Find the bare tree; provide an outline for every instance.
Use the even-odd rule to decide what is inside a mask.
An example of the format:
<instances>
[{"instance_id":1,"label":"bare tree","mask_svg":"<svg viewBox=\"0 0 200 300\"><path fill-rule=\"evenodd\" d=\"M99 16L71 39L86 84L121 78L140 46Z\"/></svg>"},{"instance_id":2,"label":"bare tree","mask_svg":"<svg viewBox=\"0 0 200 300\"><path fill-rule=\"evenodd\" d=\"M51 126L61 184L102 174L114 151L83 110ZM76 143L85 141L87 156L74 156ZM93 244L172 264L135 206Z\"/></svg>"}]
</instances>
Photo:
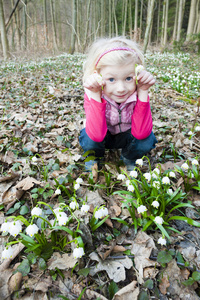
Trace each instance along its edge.
<instances>
[{"instance_id":1,"label":"bare tree","mask_svg":"<svg viewBox=\"0 0 200 300\"><path fill-rule=\"evenodd\" d=\"M155 0L149 0L148 7L149 7L148 12L146 24L146 27L144 41L144 48L143 50L145 54L147 49L149 39L150 31L152 22L153 22L154 5Z\"/></svg>"},{"instance_id":2,"label":"bare tree","mask_svg":"<svg viewBox=\"0 0 200 300\"><path fill-rule=\"evenodd\" d=\"M191 0L190 11L188 25L186 39L186 41L189 41L191 37L191 35L195 33L194 27L195 25L195 21L197 17L198 12L197 7L197 0Z\"/></svg>"},{"instance_id":3,"label":"bare tree","mask_svg":"<svg viewBox=\"0 0 200 300\"><path fill-rule=\"evenodd\" d=\"M138 0L135 0L135 12L134 16L135 14L134 23L134 40L137 41L138 39Z\"/></svg>"},{"instance_id":4,"label":"bare tree","mask_svg":"<svg viewBox=\"0 0 200 300\"><path fill-rule=\"evenodd\" d=\"M9 57L9 48L7 36L6 32L5 21L4 15L3 2L4 1L0 0L0 26L1 38L3 50L3 54L5 60L6 59Z\"/></svg>"},{"instance_id":5,"label":"bare tree","mask_svg":"<svg viewBox=\"0 0 200 300\"><path fill-rule=\"evenodd\" d=\"M58 51L57 40L56 30L55 21L54 11L53 4L53 0L50 0L51 15L52 21L52 30L53 40L54 50Z\"/></svg>"}]
</instances>

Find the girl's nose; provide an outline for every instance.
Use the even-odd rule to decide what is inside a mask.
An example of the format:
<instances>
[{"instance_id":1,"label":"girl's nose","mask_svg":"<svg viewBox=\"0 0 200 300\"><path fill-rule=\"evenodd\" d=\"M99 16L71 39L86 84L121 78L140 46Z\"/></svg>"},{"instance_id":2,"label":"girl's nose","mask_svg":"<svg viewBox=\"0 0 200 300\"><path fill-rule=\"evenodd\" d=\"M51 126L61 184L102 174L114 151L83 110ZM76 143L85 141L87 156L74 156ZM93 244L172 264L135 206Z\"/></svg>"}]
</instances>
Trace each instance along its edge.
<instances>
[{"instance_id":1,"label":"girl's nose","mask_svg":"<svg viewBox=\"0 0 200 300\"><path fill-rule=\"evenodd\" d=\"M124 82L120 82L120 80L117 85L117 92L124 92L125 91L125 87L123 83Z\"/></svg>"}]
</instances>

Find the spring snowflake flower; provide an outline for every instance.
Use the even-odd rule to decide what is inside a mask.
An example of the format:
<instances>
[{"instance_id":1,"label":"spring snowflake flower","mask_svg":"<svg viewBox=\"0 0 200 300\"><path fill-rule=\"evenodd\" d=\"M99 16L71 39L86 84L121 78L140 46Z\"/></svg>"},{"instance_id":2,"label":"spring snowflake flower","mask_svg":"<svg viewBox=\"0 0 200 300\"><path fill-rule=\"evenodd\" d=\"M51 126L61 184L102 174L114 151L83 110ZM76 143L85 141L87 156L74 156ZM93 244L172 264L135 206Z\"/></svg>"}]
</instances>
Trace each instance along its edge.
<instances>
[{"instance_id":1,"label":"spring snowflake flower","mask_svg":"<svg viewBox=\"0 0 200 300\"><path fill-rule=\"evenodd\" d=\"M2 253L2 259L5 259L12 258L13 254L13 250L11 246L9 247L4 249Z\"/></svg>"},{"instance_id":2,"label":"spring snowflake flower","mask_svg":"<svg viewBox=\"0 0 200 300\"><path fill-rule=\"evenodd\" d=\"M192 130L191 132L190 130L188 133L189 136L193 134Z\"/></svg>"},{"instance_id":3,"label":"spring snowflake flower","mask_svg":"<svg viewBox=\"0 0 200 300\"><path fill-rule=\"evenodd\" d=\"M135 163L139 165L139 166L143 166L143 159L137 159Z\"/></svg>"},{"instance_id":4,"label":"spring snowflake flower","mask_svg":"<svg viewBox=\"0 0 200 300\"><path fill-rule=\"evenodd\" d=\"M42 215L42 209L38 207L34 207L31 212L32 217L34 215L38 216Z\"/></svg>"},{"instance_id":5,"label":"spring snowflake flower","mask_svg":"<svg viewBox=\"0 0 200 300\"><path fill-rule=\"evenodd\" d=\"M53 211L56 216L61 212L62 212L62 209L59 207L58 207L53 210Z\"/></svg>"},{"instance_id":6,"label":"spring snowflake flower","mask_svg":"<svg viewBox=\"0 0 200 300\"><path fill-rule=\"evenodd\" d=\"M160 187L160 182L158 181L154 181L153 183L153 187L157 188L158 190Z\"/></svg>"},{"instance_id":7,"label":"spring snowflake flower","mask_svg":"<svg viewBox=\"0 0 200 300\"><path fill-rule=\"evenodd\" d=\"M176 178L176 176L175 172L171 171L169 173L169 177L174 178Z\"/></svg>"},{"instance_id":8,"label":"spring snowflake flower","mask_svg":"<svg viewBox=\"0 0 200 300\"><path fill-rule=\"evenodd\" d=\"M22 226L20 222L18 221L12 221L14 222L10 222L9 225L9 231L10 235L11 235L16 237L22 230Z\"/></svg>"},{"instance_id":9,"label":"spring snowflake flower","mask_svg":"<svg viewBox=\"0 0 200 300\"><path fill-rule=\"evenodd\" d=\"M60 227L61 226L66 225L66 224L68 220L68 218L66 214L67 213L61 212L58 214L57 215L57 219Z\"/></svg>"},{"instance_id":10,"label":"spring snowflake flower","mask_svg":"<svg viewBox=\"0 0 200 300\"><path fill-rule=\"evenodd\" d=\"M83 183L83 179L81 178L77 178L76 181L77 184L79 184Z\"/></svg>"},{"instance_id":11,"label":"spring snowflake flower","mask_svg":"<svg viewBox=\"0 0 200 300\"><path fill-rule=\"evenodd\" d=\"M76 247L73 251L73 257L76 258L81 258L85 253L84 254L84 249L81 247L77 248Z\"/></svg>"},{"instance_id":12,"label":"spring snowflake flower","mask_svg":"<svg viewBox=\"0 0 200 300\"><path fill-rule=\"evenodd\" d=\"M136 65L135 70L135 76L137 77L142 70L144 70L144 67L141 65Z\"/></svg>"},{"instance_id":13,"label":"spring snowflake flower","mask_svg":"<svg viewBox=\"0 0 200 300\"><path fill-rule=\"evenodd\" d=\"M173 190L172 189L168 189L167 192L170 196L171 195L173 194Z\"/></svg>"},{"instance_id":14,"label":"spring snowflake flower","mask_svg":"<svg viewBox=\"0 0 200 300\"><path fill-rule=\"evenodd\" d=\"M158 244L162 245L166 245L166 239L162 237L161 236L158 240Z\"/></svg>"},{"instance_id":15,"label":"spring snowflake flower","mask_svg":"<svg viewBox=\"0 0 200 300\"><path fill-rule=\"evenodd\" d=\"M195 129L195 131L199 132L200 130L200 126L196 126Z\"/></svg>"},{"instance_id":16,"label":"spring snowflake flower","mask_svg":"<svg viewBox=\"0 0 200 300\"><path fill-rule=\"evenodd\" d=\"M146 212L147 210L146 206L142 205L138 207L137 210L137 211L139 214L142 213Z\"/></svg>"},{"instance_id":17,"label":"spring snowflake flower","mask_svg":"<svg viewBox=\"0 0 200 300\"><path fill-rule=\"evenodd\" d=\"M69 204L69 207L73 210L74 210L79 208L79 204L77 202L73 201Z\"/></svg>"},{"instance_id":18,"label":"spring snowflake flower","mask_svg":"<svg viewBox=\"0 0 200 300\"><path fill-rule=\"evenodd\" d=\"M185 164L182 164L181 169L186 170L190 169L189 168L188 164L187 163L183 163Z\"/></svg>"},{"instance_id":19,"label":"spring snowflake flower","mask_svg":"<svg viewBox=\"0 0 200 300\"><path fill-rule=\"evenodd\" d=\"M56 188L55 195L60 195L61 194L61 190L58 188L57 190Z\"/></svg>"},{"instance_id":20,"label":"spring snowflake flower","mask_svg":"<svg viewBox=\"0 0 200 300\"><path fill-rule=\"evenodd\" d=\"M10 224L9 226L10 222L5 222L1 225L1 229L0 229L3 233L8 232L9 232L9 228Z\"/></svg>"},{"instance_id":21,"label":"spring snowflake flower","mask_svg":"<svg viewBox=\"0 0 200 300\"><path fill-rule=\"evenodd\" d=\"M78 161L81 157L81 156L82 155L76 154L72 157L74 161Z\"/></svg>"},{"instance_id":22,"label":"spring snowflake flower","mask_svg":"<svg viewBox=\"0 0 200 300\"><path fill-rule=\"evenodd\" d=\"M137 178L138 174L138 172L134 170L133 169L130 173L130 176L136 178Z\"/></svg>"},{"instance_id":23,"label":"spring snowflake flower","mask_svg":"<svg viewBox=\"0 0 200 300\"><path fill-rule=\"evenodd\" d=\"M157 173L159 175L160 174L160 170L157 168L156 167L153 171L153 173Z\"/></svg>"},{"instance_id":24,"label":"spring snowflake flower","mask_svg":"<svg viewBox=\"0 0 200 300\"><path fill-rule=\"evenodd\" d=\"M192 161L192 165L199 165L198 160L194 159Z\"/></svg>"},{"instance_id":25,"label":"spring snowflake flower","mask_svg":"<svg viewBox=\"0 0 200 300\"><path fill-rule=\"evenodd\" d=\"M150 181L151 179L151 174L149 173L144 173L143 175L147 181Z\"/></svg>"},{"instance_id":26,"label":"spring snowflake flower","mask_svg":"<svg viewBox=\"0 0 200 300\"><path fill-rule=\"evenodd\" d=\"M107 216L108 214L108 209L104 207L102 207L96 211L94 215L95 219L101 219Z\"/></svg>"},{"instance_id":27,"label":"spring snowflake flower","mask_svg":"<svg viewBox=\"0 0 200 300\"><path fill-rule=\"evenodd\" d=\"M165 184L170 184L170 180L169 177L166 176L162 178L162 183Z\"/></svg>"},{"instance_id":28,"label":"spring snowflake flower","mask_svg":"<svg viewBox=\"0 0 200 300\"><path fill-rule=\"evenodd\" d=\"M32 162L35 163L38 161L38 158L35 156L32 157Z\"/></svg>"},{"instance_id":29,"label":"spring snowflake flower","mask_svg":"<svg viewBox=\"0 0 200 300\"><path fill-rule=\"evenodd\" d=\"M130 180L126 180L126 186L129 186L130 184Z\"/></svg>"},{"instance_id":30,"label":"spring snowflake flower","mask_svg":"<svg viewBox=\"0 0 200 300\"><path fill-rule=\"evenodd\" d=\"M156 199L155 201L153 201L151 205L156 208L158 208L160 204L159 203Z\"/></svg>"},{"instance_id":31,"label":"spring snowflake flower","mask_svg":"<svg viewBox=\"0 0 200 300\"><path fill-rule=\"evenodd\" d=\"M162 217L158 216L157 217L156 216L154 220L155 222L156 223L159 225L162 225L164 221Z\"/></svg>"},{"instance_id":32,"label":"spring snowflake flower","mask_svg":"<svg viewBox=\"0 0 200 300\"><path fill-rule=\"evenodd\" d=\"M33 237L37 232L38 234L39 229L37 225L35 224L30 224L26 229L26 233L31 237Z\"/></svg>"},{"instance_id":33,"label":"spring snowflake flower","mask_svg":"<svg viewBox=\"0 0 200 300\"><path fill-rule=\"evenodd\" d=\"M127 189L132 192L134 192L134 189L135 191L133 184L132 186L131 184L127 186Z\"/></svg>"},{"instance_id":34,"label":"spring snowflake flower","mask_svg":"<svg viewBox=\"0 0 200 300\"><path fill-rule=\"evenodd\" d=\"M86 213L89 211L90 207L89 205L85 204L83 206L82 204L81 211L81 212Z\"/></svg>"},{"instance_id":35,"label":"spring snowflake flower","mask_svg":"<svg viewBox=\"0 0 200 300\"><path fill-rule=\"evenodd\" d=\"M118 180L122 180L122 181L126 179L124 178L126 178L124 174L119 174L117 178Z\"/></svg>"},{"instance_id":36,"label":"spring snowflake flower","mask_svg":"<svg viewBox=\"0 0 200 300\"><path fill-rule=\"evenodd\" d=\"M78 183L77 182L74 186L74 189L77 190L80 188L80 184Z\"/></svg>"}]
</instances>

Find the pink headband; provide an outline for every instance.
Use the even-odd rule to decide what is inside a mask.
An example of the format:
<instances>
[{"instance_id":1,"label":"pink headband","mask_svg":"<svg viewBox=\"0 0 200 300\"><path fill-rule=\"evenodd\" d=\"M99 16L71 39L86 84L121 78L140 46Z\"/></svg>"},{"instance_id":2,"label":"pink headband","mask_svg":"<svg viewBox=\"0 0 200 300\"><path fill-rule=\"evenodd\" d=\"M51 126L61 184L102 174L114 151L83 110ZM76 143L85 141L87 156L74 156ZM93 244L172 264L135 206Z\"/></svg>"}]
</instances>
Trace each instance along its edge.
<instances>
[{"instance_id":1,"label":"pink headband","mask_svg":"<svg viewBox=\"0 0 200 300\"><path fill-rule=\"evenodd\" d=\"M114 51L122 50L127 51L135 52L137 55L136 51L130 48L126 47L115 47L117 48L112 48L107 50L100 55L95 65L95 67L96 67L103 56L108 53Z\"/></svg>"}]
</instances>

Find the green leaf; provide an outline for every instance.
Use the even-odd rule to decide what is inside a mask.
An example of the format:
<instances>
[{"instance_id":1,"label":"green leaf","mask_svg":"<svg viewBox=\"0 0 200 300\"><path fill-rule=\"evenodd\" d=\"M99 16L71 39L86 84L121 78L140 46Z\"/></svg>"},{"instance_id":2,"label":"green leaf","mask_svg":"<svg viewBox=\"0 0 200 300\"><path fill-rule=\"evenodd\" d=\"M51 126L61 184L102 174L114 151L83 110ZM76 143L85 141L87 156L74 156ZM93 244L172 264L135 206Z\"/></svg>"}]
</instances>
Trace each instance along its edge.
<instances>
[{"instance_id":1,"label":"green leaf","mask_svg":"<svg viewBox=\"0 0 200 300\"><path fill-rule=\"evenodd\" d=\"M149 279L145 281L143 285L143 287L150 289L153 289L154 285L153 280L151 279Z\"/></svg>"},{"instance_id":2,"label":"green leaf","mask_svg":"<svg viewBox=\"0 0 200 300\"><path fill-rule=\"evenodd\" d=\"M29 262L31 265L36 263L37 259L35 254L33 253L29 253L27 257L27 258L29 261Z\"/></svg>"},{"instance_id":3,"label":"green leaf","mask_svg":"<svg viewBox=\"0 0 200 300\"><path fill-rule=\"evenodd\" d=\"M196 281L200 281L200 272L196 271L195 270L192 274L192 278Z\"/></svg>"},{"instance_id":4,"label":"green leaf","mask_svg":"<svg viewBox=\"0 0 200 300\"><path fill-rule=\"evenodd\" d=\"M173 258L169 252L165 251L161 251L158 253L157 260L158 262L162 264L169 263Z\"/></svg>"},{"instance_id":5,"label":"green leaf","mask_svg":"<svg viewBox=\"0 0 200 300\"><path fill-rule=\"evenodd\" d=\"M146 291L141 291L138 297L138 300L149 300L149 297Z\"/></svg>"},{"instance_id":6,"label":"green leaf","mask_svg":"<svg viewBox=\"0 0 200 300\"><path fill-rule=\"evenodd\" d=\"M189 279L184 281L184 282L181 283L186 286L187 286L191 285L195 282L193 278L191 277L189 277Z\"/></svg>"},{"instance_id":7,"label":"green leaf","mask_svg":"<svg viewBox=\"0 0 200 300\"><path fill-rule=\"evenodd\" d=\"M90 268L83 268L85 269L81 269L78 271L78 275L83 275L81 276L87 277L90 271Z\"/></svg>"},{"instance_id":8,"label":"green leaf","mask_svg":"<svg viewBox=\"0 0 200 300\"><path fill-rule=\"evenodd\" d=\"M117 285L114 281L111 281L111 282L108 288L109 294L109 299L113 299L114 295L118 292L119 289Z\"/></svg>"},{"instance_id":9,"label":"green leaf","mask_svg":"<svg viewBox=\"0 0 200 300\"><path fill-rule=\"evenodd\" d=\"M25 276L29 274L30 270L30 266L29 261L28 259L24 259L22 262L17 268L15 272L15 273L18 272L22 273L23 276Z\"/></svg>"},{"instance_id":10,"label":"green leaf","mask_svg":"<svg viewBox=\"0 0 200 300\"><path fill-rule=\"evenodd\" d=\"M25 205L23 205L20 210L20 215L24 215L28 213L29 212L29 208Z\"/></svg>"},{"instance_id":11,"label":"green leaf","mask_svg":"<svg viewBox=\"0 0 200 300\"><path fill-rule=\"evenodd\" d=\"M41 270L45 270L47 267L45 260L42 258L40 258L39 261L39 267Z\"/></svg>"}]
</instances>

